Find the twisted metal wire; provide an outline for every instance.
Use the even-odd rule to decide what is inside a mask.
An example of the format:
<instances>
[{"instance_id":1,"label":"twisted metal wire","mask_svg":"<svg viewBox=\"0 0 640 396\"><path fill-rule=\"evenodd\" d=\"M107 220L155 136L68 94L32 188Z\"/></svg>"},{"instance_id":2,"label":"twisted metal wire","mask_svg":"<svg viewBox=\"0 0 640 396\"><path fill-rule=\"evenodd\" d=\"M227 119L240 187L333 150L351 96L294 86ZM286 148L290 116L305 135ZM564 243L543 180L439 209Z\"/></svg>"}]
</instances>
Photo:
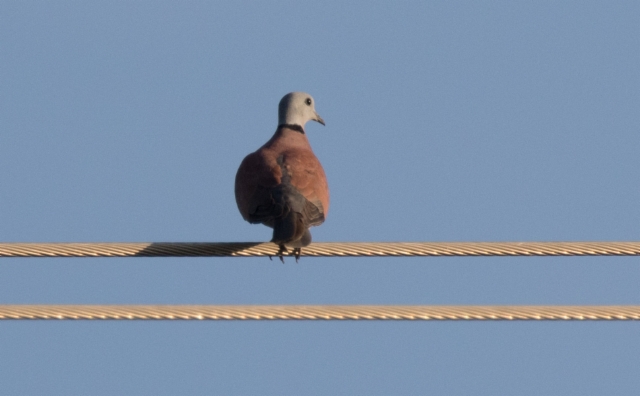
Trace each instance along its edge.
<instances>
[{"instance_id":1,"label":"twisted metal wire","mask_svg":"<svg viewBox=\"0 0 640 396\"><path fill-rule=\"evenodd\" d=\"M345 243L328 242L324 243L314 243L302 249L302 256L320 257L339 256L344 257L367 256L486 256L633 256L640 255L640 242L379 242L365 242ZM231 242L229 243L0 243L0 257L197 257L229 257L276 256L278 249L274 243Z\"/></svg>"},{"instance_id":2,"label":"twisted metal wire","mask_svg":"<svg viewBox=\"0 0 640 396\"><path fill-rule=\"evenodd\" d=\"M286 305L262 306L238 305L221 306L211 305L0 305L0 320L17 320L24 319L47 320L640 320L640 306L387 306L357 305L334 306Z\"/></svg>"}]
</instances>

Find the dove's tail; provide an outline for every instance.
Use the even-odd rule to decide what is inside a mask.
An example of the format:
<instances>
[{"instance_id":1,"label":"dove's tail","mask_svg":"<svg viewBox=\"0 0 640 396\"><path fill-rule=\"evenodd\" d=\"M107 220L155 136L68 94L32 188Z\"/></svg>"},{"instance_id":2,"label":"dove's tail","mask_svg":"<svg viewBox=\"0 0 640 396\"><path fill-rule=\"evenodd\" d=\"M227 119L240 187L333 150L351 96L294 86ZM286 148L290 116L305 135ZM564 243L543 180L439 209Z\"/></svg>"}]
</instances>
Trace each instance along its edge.
<instances>
[{"instance_id":1,"label":"dove's tail","mask_svg":"<svg viewBox=\"0 0 640 396\"><path fill-rule=\"evenodd\" d=\"M311 235L301 213L293 211L289 211L286 215L275 219L274 224L273 237L271 241L279 245L284 245L295 248L304 247L310 244L311 240Z\"/></svg>"}]
</instances>

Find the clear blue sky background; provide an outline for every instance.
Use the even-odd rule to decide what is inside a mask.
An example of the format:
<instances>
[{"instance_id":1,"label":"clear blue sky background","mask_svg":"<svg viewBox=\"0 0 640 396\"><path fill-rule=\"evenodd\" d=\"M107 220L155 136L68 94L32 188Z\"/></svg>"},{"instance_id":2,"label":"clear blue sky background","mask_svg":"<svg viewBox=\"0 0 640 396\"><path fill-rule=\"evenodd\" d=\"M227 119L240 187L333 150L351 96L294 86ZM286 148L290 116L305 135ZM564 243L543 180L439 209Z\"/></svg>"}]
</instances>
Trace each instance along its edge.
<instances>
[{"instance_id":1,"label":"clear blue sky background","mask_svg":"<svg viewBox=\"0 0 640 396\"><path fill-rule=\"evenodd\" d=\"M328 175L333 203L326 223L312 232L316 241L519 241L640 240L640 5L637 1L439 2L6 2L0 4L0 240L30 242L112 241L267 241L271 230L243 222L234 203L233 180L240 160L267 140L276 128L278 100L289 91L311 92L327 125L308 124L308 136ZM421 394L639 394L640 323L418 322L1 322L0 327L0 384L3 394ZM303 258L299 265L260 258L70 259L0 259L0 303L135 304L640 304L640 264L638 258Z\"/></svg>"}]
</instances>

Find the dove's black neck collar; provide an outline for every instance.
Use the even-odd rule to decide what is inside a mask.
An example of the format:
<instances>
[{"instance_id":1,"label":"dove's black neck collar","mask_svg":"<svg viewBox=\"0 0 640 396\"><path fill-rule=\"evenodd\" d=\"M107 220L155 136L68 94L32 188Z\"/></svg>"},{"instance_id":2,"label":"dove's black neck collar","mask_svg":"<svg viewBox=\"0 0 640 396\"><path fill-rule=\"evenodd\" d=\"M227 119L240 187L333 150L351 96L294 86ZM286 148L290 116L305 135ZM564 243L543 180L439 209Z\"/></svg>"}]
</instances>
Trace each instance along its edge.
<instances>
[{"instance_id":1,"label":"dove's black neck collar","mask_svg":"<svg viewBox=\"0 0 640 396\"><path fill-rule=\"evenodd\" d=\"M297 124L280 124L279 126L278 124L278 129L283 128L285 128L293 130L298 132L302 134L305 134L303 127Z\"/></svg>"}]
</instances>

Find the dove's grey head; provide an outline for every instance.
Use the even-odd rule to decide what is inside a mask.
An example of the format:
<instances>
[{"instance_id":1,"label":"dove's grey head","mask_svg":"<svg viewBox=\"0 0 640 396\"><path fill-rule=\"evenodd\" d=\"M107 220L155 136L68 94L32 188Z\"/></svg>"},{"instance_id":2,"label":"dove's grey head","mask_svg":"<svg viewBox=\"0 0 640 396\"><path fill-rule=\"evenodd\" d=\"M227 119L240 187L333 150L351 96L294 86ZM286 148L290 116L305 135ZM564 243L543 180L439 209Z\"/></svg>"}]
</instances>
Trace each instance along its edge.
<instances>
[{"instance_id":1,"label":"dove's grey head","mask_svg":"<svg viewBox=\"0 0 640 396\"><path fill-rule=\"evenodd\" d=\"M281 125L286 124L293 125L297 125L304 127L307 122L313 120L325 125L324 120L319 116L315 110L315 101L309 94L302 92L292 92L284 96L279 103L279 119L278 124Z\"/></svg>"}]
</instances>

